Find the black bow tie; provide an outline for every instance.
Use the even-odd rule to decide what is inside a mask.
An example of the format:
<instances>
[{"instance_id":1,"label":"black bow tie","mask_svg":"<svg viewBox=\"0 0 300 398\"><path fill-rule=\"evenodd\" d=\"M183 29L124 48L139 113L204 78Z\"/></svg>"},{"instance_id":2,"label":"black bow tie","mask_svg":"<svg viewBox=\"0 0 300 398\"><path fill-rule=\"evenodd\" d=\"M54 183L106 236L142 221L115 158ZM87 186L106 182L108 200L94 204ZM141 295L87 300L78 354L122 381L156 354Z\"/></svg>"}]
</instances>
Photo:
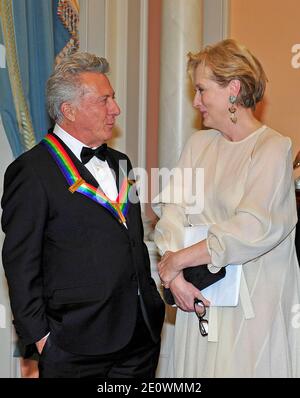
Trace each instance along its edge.
<instances>
[{"instance_id":1,"label":"black bow tie","mask_svg":"<svg viewBox=\"0 0 300 398\"><path fill-rule=\"evenodd\" d=\"M80 155L82 163L84 164L88 163L90 159L94 156L95 156L100 159L100 160L105 161L108 153L107 146L107 144L102 144L102 145L95 149L94 149L87 147L83 147Z\"/></svg>"}]
</instances>

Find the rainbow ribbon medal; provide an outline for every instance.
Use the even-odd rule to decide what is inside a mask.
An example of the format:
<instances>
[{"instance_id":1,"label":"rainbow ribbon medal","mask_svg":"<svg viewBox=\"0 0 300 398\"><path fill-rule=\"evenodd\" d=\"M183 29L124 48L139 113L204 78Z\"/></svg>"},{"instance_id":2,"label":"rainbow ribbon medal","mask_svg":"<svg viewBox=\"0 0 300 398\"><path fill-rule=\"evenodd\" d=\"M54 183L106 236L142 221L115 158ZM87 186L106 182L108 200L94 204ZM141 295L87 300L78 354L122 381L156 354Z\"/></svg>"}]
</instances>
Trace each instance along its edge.
<instances>
[{"instance_id":1,"label":"rainbow ribbon medal","mask_svg":"<svg viewBox=\"0 0 300 398\"><path fill-rule=\"evenodd\" d=\"M126 221L126 216L128 212L129 205L128 194L133 181L126 179L125 177L116 201L112 201L99 189L86 182L80 175L77 169L67 153L58 140L53 135L47 134L42 141L42 143L48 150L52 156L68 182L69 188L68 188L71 193L77 192L86 196L107 209L119 222L124 224Z\"/></svg>"}]
</instances>

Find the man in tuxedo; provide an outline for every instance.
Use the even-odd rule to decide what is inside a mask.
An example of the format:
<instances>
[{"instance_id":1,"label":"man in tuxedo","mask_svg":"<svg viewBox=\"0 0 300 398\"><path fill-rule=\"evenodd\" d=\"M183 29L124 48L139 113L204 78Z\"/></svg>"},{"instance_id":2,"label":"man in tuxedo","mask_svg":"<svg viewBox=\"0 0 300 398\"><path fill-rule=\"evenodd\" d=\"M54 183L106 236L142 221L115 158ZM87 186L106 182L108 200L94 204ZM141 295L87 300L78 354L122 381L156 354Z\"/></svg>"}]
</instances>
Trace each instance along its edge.
<instances>
[{"instance_id":1,"label":"man in tuxedo","mask_svg":"<svg viewBox=\"0 0 300 398\"><path fill-rule=\"evenodd\" d=\"M164 306L150 273L150 264L148 252L143 240L143 230L140 208L133 179L129 175L131 168L130 161L126 155L106 146L105 142L111 138L116 117L121 113L115 100L114 92L106 75L108 68L107 60L88 53L75 53L57 65L47 84L48 113L56 123L53 132L49 134L35 147L15 160L7 169L4 183L2 227L6 235L3 248L3 262L8 283L15 328L20 339L27 346L35 344L39 353L39 377L154 377L160 351L160 335L164 317Z\"/></svg>"}]
</instances>

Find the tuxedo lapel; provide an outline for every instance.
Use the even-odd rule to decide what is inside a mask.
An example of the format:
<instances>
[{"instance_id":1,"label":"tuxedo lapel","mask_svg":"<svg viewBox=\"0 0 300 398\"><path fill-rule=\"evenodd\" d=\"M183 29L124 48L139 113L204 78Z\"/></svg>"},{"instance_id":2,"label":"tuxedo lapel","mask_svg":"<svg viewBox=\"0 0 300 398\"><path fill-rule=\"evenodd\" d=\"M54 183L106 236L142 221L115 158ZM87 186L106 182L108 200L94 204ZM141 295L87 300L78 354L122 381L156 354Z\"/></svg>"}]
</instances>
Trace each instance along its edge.
<instances>
[{"instance_id":1,"label":"tuxedo lapel","mask_svg":"<svg viewBox=\"0 0 300 398\"><path fill-rule=\"evenodd\" d=\"M77 169L82 178L88 183L92 185L98 189L99 185L97 181L94 177L90 172L83 164L74 154L64 142L57 136L53 133L51 133L60 143L66 151L69 156Z\"/></svg>"},{"instance_id":2,"label":"tuxedo lapel","mask_svg":"<svg viewBox=\"0 0 300 398\"><path fill-rule=\"evenodd\" d=\"M88 183L97 188L99 187L99 183L97 181L88 169L79 161L77 157L73 154L73 155L72 159L79 173L84 180Z\"/></svg>"}]
</instances>

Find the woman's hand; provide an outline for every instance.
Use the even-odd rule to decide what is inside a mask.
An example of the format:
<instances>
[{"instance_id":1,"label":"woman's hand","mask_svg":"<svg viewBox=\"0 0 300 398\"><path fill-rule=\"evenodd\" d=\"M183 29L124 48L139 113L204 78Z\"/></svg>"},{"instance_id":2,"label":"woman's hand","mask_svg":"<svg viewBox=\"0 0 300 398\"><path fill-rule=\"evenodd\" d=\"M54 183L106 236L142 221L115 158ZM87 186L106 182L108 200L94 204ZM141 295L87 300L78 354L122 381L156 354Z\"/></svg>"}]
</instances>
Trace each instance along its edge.
<instances>
[{"instance_id":1,"label":"woman's hand","mask_svg":"<svg viewBox=\"0 0 300 398\"><path fill-rule=\"evenodd\" d=\"M168 251L162 256L161 260L158 264L158 270L160 278L164 287L168 288L171 281L178 275L181 270L181 255L180 257L181 250L175 252Z\"/></svg>"},{"instance_id":2,"label":"woman's hand","mask_svg":"<svg viewBox=\"0 0 300 398\"><path fill-rule=\"evenodd\" d=\"M208 251L206 241L205 239L198 243L186 248L179 250L175 252L167 251L163 256L158 264L158 269L161 280L163 285L168 288L170 283L179 273L183 269L187 267L191 267L199 265L211 263L211 257Z\"/></svg>"},{"instance_id":3,"label":"woman's hand","mask_svg":"<svg viewBox=\"0 0 300 398\"><path fill-rule=\"evenodd\" d=\"M180 272L178 276L170 283L170 288L177 306L184 311L190 312L194 311L194 299L197 298L203 301L204 305L208 307L210 303L193 284L190 283L185 280L182 272Z\"/></svg>"}]
</instances>

